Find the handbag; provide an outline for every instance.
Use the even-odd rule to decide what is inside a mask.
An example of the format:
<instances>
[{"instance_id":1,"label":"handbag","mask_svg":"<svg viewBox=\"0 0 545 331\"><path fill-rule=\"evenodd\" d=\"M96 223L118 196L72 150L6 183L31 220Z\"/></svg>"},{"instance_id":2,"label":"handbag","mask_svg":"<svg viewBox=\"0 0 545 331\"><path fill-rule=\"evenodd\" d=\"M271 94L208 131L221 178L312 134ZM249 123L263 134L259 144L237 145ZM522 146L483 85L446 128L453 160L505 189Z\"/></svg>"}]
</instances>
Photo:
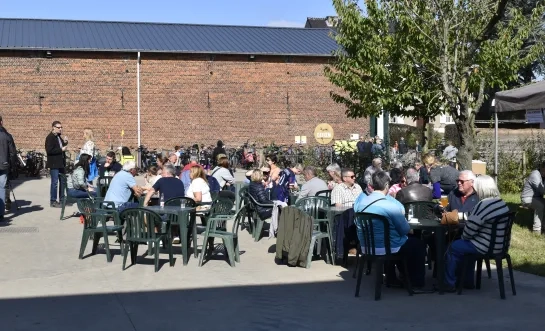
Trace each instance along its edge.
<instances>
[{"instance_id":1,"label":"handbag","mask_svg":"<svg viewBox=\"0 0 545 331\"><path fill-rule=\"evenodd\" d=\"M455 209L455 210L448 212L446 212L442 215L441 220L441 224L444 225L458 225L459 223L458 210Z\"/></svg>"}]
</instances>

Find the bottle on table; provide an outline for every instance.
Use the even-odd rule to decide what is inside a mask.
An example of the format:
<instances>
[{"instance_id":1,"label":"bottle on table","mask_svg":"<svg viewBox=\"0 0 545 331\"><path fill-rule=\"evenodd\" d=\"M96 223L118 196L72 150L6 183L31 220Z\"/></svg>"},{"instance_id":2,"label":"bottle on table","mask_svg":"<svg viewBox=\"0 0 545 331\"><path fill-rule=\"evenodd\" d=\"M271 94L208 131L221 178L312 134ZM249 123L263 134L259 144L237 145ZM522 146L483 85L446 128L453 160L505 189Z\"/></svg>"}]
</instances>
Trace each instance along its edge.
<instances>
[{"instance_id":1,"label":"bottle on table","mask_svg":"<svg viewBox=\"0 0 545 331\"><path fill-rule=\"evenodd\" d=\"M160 198L160 207L163 208L164 208L165 201L164 199L164 195L165 194L161 193Z\"/></svg>"}]
</instances>

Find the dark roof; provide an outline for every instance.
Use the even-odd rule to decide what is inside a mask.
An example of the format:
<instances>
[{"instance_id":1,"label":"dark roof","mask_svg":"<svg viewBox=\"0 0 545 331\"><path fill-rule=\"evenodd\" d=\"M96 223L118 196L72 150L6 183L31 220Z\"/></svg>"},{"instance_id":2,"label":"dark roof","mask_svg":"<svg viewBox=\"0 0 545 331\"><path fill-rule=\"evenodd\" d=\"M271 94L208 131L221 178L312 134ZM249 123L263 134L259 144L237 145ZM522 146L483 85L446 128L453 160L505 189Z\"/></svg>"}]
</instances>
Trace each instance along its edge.
<instances>
[{"instance_id":1,"label":"dark roof","mask_svg":"<svg viewBox=\"0 0 545 331\"><path fill-rule=\"evenodd\" d=\"M0 50L58 50L81 51L125 51L189 53L235 54L314 56L331 56L338 46L330 36L331 29L317 29L270 27L232 26L186 24L114 22L31 19L0 19Z\"/></svg>"},{"instance_id":2,"label":"dark roof","mask_svg":"<svg viewBox=\"0 0 545 331\"><path fill-rule=\"evenodd\" d=\"M329 28L329 26L327 24L327 19L325 18L316 18L308 17L305 26L305 28Z\"/></svg>"}]
</instances>

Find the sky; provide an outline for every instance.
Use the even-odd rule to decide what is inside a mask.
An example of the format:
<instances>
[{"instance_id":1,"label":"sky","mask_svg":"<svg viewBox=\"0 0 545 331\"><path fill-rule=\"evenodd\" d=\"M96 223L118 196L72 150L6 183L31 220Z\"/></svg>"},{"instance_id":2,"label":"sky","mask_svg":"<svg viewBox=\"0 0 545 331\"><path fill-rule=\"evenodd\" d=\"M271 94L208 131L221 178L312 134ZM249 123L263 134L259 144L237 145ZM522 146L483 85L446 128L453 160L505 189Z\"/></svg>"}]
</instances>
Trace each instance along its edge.
<instances>
[{"instance_id":1,"label":"sky","mask_svg":"<svg viewBox=\"0 0 545 331\"><path fill-rule=\"evenodd\" d=\"M182 23L230 25L274 26L303 27L307 17L322 17L336 15L331 0L184 0L96 0L92 1L83 0L0 0L0 18L27 18L115 21Z\"/></svg>"}]
</instances>

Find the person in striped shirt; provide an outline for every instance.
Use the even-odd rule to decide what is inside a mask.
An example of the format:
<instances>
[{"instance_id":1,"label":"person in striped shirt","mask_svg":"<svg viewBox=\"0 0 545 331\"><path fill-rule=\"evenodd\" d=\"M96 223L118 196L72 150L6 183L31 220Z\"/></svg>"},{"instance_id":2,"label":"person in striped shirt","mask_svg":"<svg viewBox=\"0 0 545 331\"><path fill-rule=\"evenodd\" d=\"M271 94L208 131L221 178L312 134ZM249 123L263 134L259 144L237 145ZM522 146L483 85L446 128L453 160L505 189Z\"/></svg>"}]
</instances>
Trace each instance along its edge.
<instances>
[{"instance_id":1,"label":"person in striped shirt","mask_svg":"<svg viewBox=\"0 0 545 331\"><path fill-rule=\"evenodd\" d=\"M480 175L474 181L474 189L481 200L477 204L472 210L467 218L461 239L454 241L451 245L447 255L447 266L445 272L445 279L448 287L447 291L455 291L456 282L457 268L461 267L462 261L465 254L485 254L488 252L490 245L493 245L493 253L500 253L502 249L509 218L509 209L505 202L500 198L500 194L495 182L490 176ZM466 271L464 288L474 288L474 280L475 260L470 262ZM494 243L491 243L492 225L495 221L498 223L496 231L496 239Z\"/></svg>"}]
</instances>

